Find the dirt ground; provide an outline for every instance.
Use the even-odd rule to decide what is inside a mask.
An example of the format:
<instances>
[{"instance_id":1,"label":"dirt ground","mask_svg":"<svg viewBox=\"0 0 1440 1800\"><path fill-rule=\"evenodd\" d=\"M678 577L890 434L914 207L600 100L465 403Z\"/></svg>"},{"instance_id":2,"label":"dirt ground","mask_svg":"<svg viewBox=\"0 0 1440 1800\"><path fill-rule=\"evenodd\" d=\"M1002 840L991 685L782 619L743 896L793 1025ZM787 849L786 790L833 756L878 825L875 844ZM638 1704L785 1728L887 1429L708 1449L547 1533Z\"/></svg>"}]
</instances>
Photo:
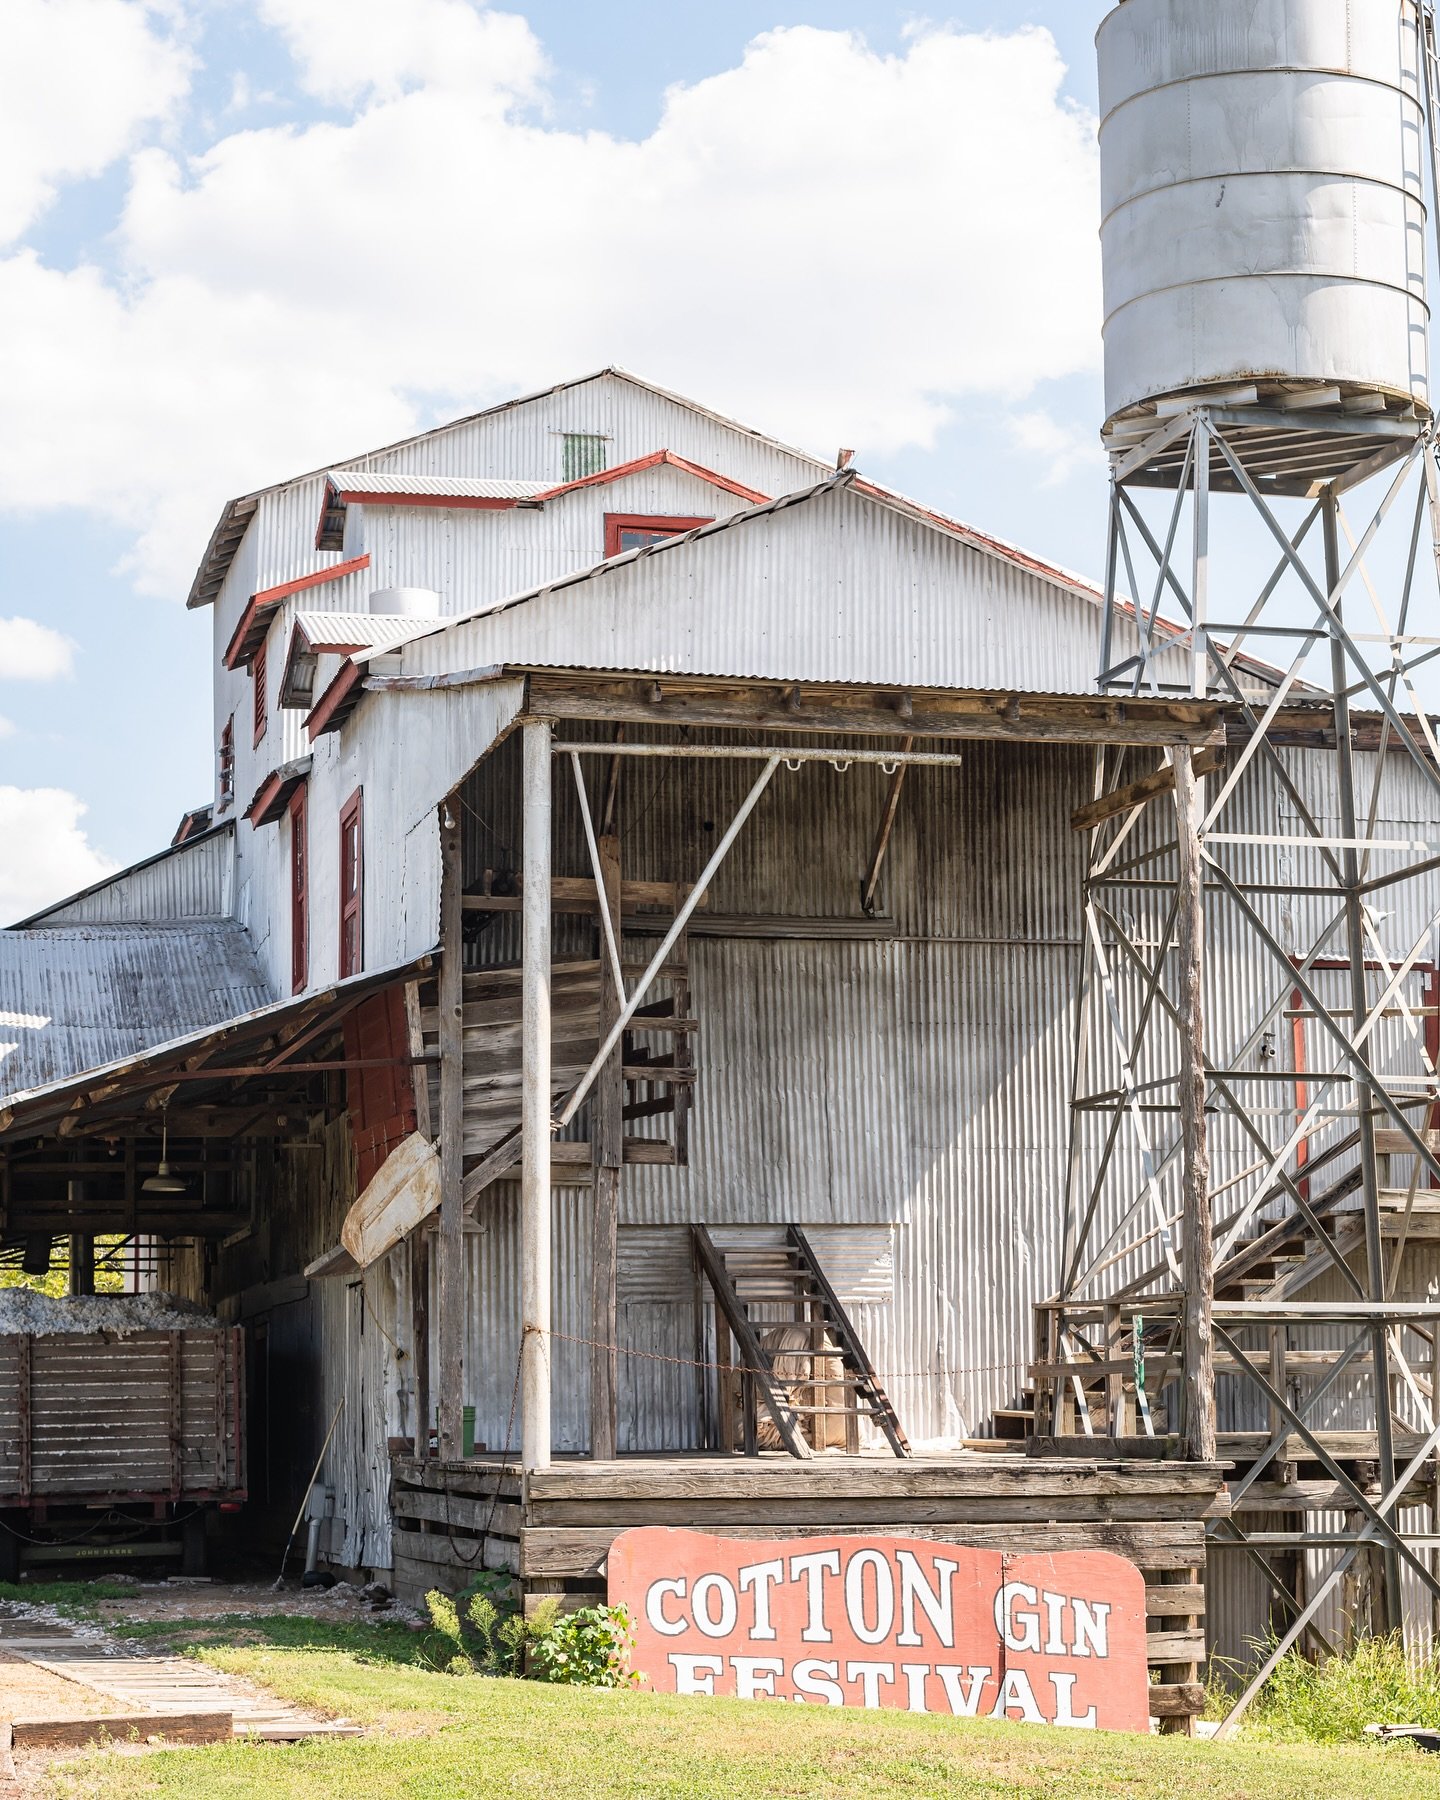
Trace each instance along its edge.
<instances>
[{"instance_id":1,"label":"dirt ground","mask_svg":"<svg viewBox=\"0 0 1440 1800\"><path fill-rule=\"evenodd\" d=\"M0 1648L0 1722L27 1717L54 1719L67 1719L100 1715L115 1710L115 1703L86 1685L35 1667Z\"/></svg>"},{"instance_id":2,"label":"dirt ground","mask_svg":"<svg viewBox=\"0 0 1440 1800\"><path fill-rule=\"evenodd\" d=\"M304 1589L293 1579L278 1593L271 1583L260 1581L185 1580L174 1578L162 1581L128 1584L124 1598L102 1599L95 1603L98 1620L110 1629L119 1629L125 1621L196 1621L236 1614L305 1616L341 1623L352 1623L376 1616L360 1589L344 1581L329 1589ZM418 1622L418 1615L392 1604L383 1616Z\"/></svg>"}]
</instances>

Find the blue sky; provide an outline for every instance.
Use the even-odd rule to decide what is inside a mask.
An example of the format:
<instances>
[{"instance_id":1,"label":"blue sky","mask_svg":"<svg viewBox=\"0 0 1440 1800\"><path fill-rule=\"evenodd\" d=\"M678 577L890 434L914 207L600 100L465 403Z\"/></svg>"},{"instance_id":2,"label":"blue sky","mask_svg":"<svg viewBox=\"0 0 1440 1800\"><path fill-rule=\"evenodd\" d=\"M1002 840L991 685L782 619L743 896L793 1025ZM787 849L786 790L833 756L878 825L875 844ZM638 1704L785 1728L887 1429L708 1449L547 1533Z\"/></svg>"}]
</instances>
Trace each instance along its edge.
<instances>
[{"instance_id":1,"label":"blue sky","mask_svg":"<svg viewBox=\"0 0 1440 1800\"><path fill-rule=\"evenodd\" d=\"M937 15L870 3L528 0L484 13L470 0L11 0L14 44L0 87L0 344L0 826L12 846L0 873L0 908L9 916L166 843L182 810L210 796L209 615L183 610L188 575L227 496L611 359L821 451L854 444L864 473L1075 567L1098 569L1103 521L1093 154L1093 34L1104 0L966 4ZM60 633L39 648L15 620ZM614 226L594 225L612 195Z\"/></svg>"}]
</instances>

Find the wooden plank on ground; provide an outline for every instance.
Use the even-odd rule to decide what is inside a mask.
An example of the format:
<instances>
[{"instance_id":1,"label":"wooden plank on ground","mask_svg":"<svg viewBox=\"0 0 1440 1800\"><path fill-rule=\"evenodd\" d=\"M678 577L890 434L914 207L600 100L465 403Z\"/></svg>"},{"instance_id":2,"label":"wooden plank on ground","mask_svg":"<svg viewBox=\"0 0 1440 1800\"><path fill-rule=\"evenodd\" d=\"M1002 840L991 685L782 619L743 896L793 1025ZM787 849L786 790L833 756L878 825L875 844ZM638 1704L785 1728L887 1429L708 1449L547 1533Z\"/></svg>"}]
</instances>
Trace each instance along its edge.
<instances>
[{"instance_id":1,"label":"wooden plank on ground","mask_svg":"<svg viewBox=\"0 0 1440 1800\"><path fill-rule=\"evenodd\" d=\"M193 1712L141 1712L66 1719L17 1717L10 1723L14 1748L24 1750L83 1748L115 1742L164 1740L179 1743L202 1744L228 1741L234 1734L234 1723L231 1711L201 1711Z\"/></svg>"}]
</instances>

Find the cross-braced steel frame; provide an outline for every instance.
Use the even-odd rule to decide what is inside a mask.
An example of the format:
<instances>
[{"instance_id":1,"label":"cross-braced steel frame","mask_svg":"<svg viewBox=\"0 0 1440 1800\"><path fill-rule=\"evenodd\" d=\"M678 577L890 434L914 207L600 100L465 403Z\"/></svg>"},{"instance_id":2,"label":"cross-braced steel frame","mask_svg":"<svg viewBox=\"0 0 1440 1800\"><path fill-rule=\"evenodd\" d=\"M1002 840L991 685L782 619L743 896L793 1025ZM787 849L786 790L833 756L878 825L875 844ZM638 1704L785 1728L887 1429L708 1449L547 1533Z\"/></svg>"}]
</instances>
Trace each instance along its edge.
<instances>
[{"instance_id":1,"label":"cross-braced steel frame","mask_svg":"<svg viewBox=\"0 0 1440 1800\"><path fill-rule=\"evenodd\" d=\"M1275 1591L1277 1640L1231 1721L1284 1650L1305 1637L1324 1648L1363 1611L1378 1629L1400 1629L1403 1596L1440 1601L1435 1510L1440 1244L1440 747L1424 696L1440 655L1440 476L1434 428L1401 408L1374 419L1195 405L1179 410L1115 460L1100 689L1110 695L1206 697L1221 704L1225 742L1138 762L1134 751L1096 751L1092 799L1074 817L1086 834L1082 981L1061 1284L1040 1315L1037 1430L1114 1441L1171 1436L1183 1455L1233 1458L1232 1517L1213 1525L1211 1547L1252 1560ZM1269 543L1274 564L1258 591L1243 591L1212 553L1223 508L1226 547Z\"/></svg>"}]
</instances>

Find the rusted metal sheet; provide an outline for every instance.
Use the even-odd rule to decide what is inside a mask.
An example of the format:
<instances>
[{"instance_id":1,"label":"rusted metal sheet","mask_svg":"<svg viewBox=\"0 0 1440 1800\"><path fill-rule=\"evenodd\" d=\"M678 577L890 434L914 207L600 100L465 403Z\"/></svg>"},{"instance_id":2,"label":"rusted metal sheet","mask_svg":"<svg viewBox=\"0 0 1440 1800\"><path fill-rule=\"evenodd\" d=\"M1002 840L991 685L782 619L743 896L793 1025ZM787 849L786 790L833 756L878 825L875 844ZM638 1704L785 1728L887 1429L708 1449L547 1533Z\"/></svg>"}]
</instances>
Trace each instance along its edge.
<instances>
[{"instance_id":1,"label":"rusted metal sheet","mask_svg":"<svg viewBox=\"0 0 1440 1800\"><path fill-rule=\"evenodd\" d=\"M12 1095L52 1084L269 1006L274 997L246 934L237 923L196 921L174 926L76 925L0 934L0 1094Z\"/></svg>"}]
</instances>

